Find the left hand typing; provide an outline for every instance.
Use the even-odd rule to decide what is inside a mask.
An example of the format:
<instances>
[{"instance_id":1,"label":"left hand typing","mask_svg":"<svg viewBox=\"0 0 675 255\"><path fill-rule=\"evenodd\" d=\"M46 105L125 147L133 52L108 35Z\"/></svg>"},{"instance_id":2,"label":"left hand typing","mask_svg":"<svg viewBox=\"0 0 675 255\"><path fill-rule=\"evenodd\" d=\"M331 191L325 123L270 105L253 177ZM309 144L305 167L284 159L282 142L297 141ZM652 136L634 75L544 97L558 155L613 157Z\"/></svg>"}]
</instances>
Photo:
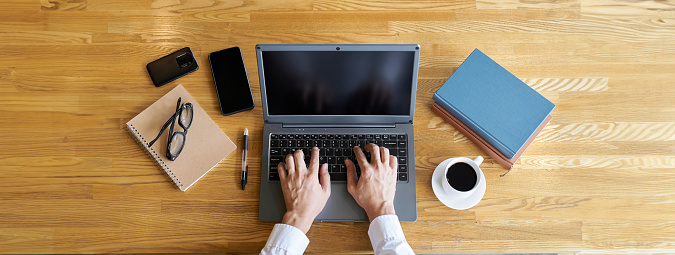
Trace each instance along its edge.
<instances>
[{"instance_id":1,"label":"left hand typing","mask_svg":"<svg viewBox=\"0 0 675 255\"><path fill-rule=\"evenodd\" d=\"M298 150L293 154L289 154L284 162L279 163L278 170L287 211L283 218L282 223L294 226L306 233L309 229L313 221L323 209L330 195L331 191L330 177L328 173L328 165L324 163L321 167L321 177L319 181L319 148L313 147L311 154L311 160L308 170L305 164L303 150Z\"/></svg>"}]
</instances>

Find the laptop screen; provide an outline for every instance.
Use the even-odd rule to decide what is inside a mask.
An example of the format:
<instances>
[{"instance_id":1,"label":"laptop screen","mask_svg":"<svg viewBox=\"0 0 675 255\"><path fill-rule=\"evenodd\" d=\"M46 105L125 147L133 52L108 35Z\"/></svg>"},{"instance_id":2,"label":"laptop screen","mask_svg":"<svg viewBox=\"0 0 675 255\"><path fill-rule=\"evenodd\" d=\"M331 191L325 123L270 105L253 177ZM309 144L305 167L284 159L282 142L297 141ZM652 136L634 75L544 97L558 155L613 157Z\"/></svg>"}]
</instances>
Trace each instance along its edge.
<instances>
[{"instance_id":1,"label":"laptop screen","mask_svg":"<svg viewBox=\"0 0 675 255\"><path fill-rule=\"evenodd\" d=\"M410 115L412 94L414 85L415 51L265 51L261 53L264 66L264 79L269 115Z\"/></svg>"}]
</instances>

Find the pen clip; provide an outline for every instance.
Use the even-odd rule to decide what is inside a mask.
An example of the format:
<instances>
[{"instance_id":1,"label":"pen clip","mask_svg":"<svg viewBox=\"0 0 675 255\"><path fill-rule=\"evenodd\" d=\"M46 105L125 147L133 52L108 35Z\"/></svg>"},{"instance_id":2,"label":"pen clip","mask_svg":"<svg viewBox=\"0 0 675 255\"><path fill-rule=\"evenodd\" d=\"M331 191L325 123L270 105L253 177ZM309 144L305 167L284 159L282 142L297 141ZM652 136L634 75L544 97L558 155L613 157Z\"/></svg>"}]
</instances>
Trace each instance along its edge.
<instances>
[{"instance_id":1,"label":"pen clip","mask_svg":"<svg viewBox=\"0 0 675 255\"><path fill-rule=\"evenodd\" d=\"M244 170L242 172L241 182L241 186L242 190L245 190L245 185L247 184L247 180L248 166L246 166Z\"/></svg>"}]
</instances>

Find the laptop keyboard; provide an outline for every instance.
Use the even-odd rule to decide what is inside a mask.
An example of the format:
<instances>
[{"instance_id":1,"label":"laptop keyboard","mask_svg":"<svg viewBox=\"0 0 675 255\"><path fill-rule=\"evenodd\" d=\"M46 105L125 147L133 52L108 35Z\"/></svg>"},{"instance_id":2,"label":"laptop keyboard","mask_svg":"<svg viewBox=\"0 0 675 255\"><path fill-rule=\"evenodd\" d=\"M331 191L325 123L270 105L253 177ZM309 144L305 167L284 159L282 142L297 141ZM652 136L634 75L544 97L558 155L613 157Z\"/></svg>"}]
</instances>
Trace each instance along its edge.
<instances>
[{"instance_id":1,"label":"laptop keyboard","mask_svg":"<svg viewBox=\"0 0 675 255\"><path fill-rule=\"evenodd\" d=\"M389 149L391 155L396 156L398 161L398 181L407 182L408 178L407 135L405 134L271 134L270 145L269 180L279 180L278 169L279 162L285 161L286 155L294 153L297 149L302 149L306 156L304 161L308 167L311 157L309 153L313 147L318 147L320 150L319 164L328 163L328 171L332 181L347 181L346 167L344 163L344 159L350 159L355 163L357 174L360 178L361 170L353 152L353 147L358 146L362 148L369 143L374 143L381 147L385 147ZM363 151L369 162L370 160L370 152Z\"/></svg>"}]
</instances>

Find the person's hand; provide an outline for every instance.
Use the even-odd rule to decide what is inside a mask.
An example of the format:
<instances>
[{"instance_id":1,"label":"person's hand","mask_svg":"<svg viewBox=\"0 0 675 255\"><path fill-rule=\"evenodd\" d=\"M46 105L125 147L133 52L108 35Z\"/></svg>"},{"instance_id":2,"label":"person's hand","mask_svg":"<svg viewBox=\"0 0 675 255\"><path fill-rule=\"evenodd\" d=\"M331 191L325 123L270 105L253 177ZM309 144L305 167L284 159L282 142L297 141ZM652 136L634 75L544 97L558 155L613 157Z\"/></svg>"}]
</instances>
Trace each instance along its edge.
<instances>
[{"instance_id":1,"label":"person's hand","mask_svg":"<svg viewBox=\"0 0 675 255\"><path fill-rule=\"evenodd\" d=\"M363 148L371 153L371 160L369 163L362 150L358 147L353 148L354 153L361 169L361 175L358 181L354 163L348 159L345 162L347 169L347 186L349 193L353 196L355 200L366 212L370 221L382 215L395 214L394 205L394 201L396 186L398 162L396 156L390 156L388 149L371 143L367 145Z\"/></svg>"},{"instance_id":2,"label":"person's hand","mask_svg":"<svg viewBox=\"0 0 675 255\"><path fill-rule=\"evenodd\" d=\"M283 218L282 223L294 226L306 233L309 229L313 221L319 213L323 210L331 192L330 177L328 173L328 165L324 163L321 167L321 180L319 180L319 148L313 147L311 154L311 160L308 170L305 164L303 150L298 150L293 154L289 154L286 158L286 162L280 162L278 166L278 170L287 211Z\"/></svg>"}]
</instances>

